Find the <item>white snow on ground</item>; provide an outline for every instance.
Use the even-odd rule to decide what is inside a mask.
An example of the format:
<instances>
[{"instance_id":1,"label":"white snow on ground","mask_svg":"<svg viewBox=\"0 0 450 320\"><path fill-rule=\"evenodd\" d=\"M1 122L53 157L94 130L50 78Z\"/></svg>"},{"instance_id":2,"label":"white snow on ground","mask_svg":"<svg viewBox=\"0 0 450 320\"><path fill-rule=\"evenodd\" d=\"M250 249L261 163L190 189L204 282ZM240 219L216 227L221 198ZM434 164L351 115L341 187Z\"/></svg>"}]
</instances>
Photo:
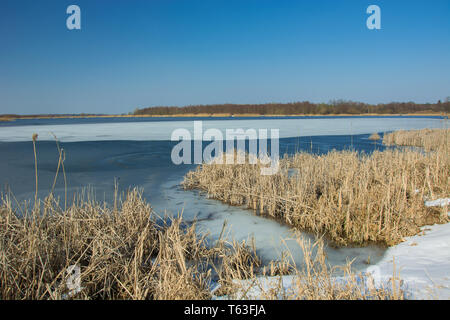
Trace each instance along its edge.
<instances>
[{"instance_id":1,"label":"white snow on ground","mask_svg":"<svg viewBox=\"0 0 450 320\"><path fill-rule=\"evenodd\" d=\"M428 207L439 206L443 207L447 205L450 205L450 198L445 198L443 199L439 199L431 201L426 201L425 204Z\"/></svg>"},{"instance_id":2,"label":"white snow on ground","mask_svg":"<svg viewBox=\"0 0 450 320\"><path fill-rule=\"evenodd\" d=\"M244 120L203 120L203 132L210 128L220 129L224 136L227 129L279 129L280 138L325 135L348 135L365 134L403 129L407 130L429 128L442 128L445 120L433 118L408 118L404 117L386 118L373 117L369 118L341 118L337 117L325 119L278 119ZM183 128L189 130L193 138L194 121L152 121L150 122L103 123L63 125L8 126L0 127L0 141L8 142L29 141L33 133L38 133L38 140L54 140L53 133L61 142L122 140L138 140L142 141L157 140L170 140L172 132L176 129ZM267 135L270 139L270 131Z\"/></svg>"},{"instance_id":3,"label":"white snow on ground","mask_svg":"<svg viewBox=\"0 0 450 320\"><path fill-rule=\"evenodd\" d=\"M406 292L407 298L412 299L450 299L450 223L445 224L421 227L421 234L405 238L404 242L389 248L382 259L376 264L367 268L365 272L372 274L376 287L381 284L385 287L389 287L389 281L394 276L403 280L402 287ZM234 298L239 299L263 299L268 297L264 294L271 288L283 287L282 292L288 293L295 283L295 276L284 276L282 277L270 277L247 280L235 280L243 287ZM450 198L427 201L426 206L444 206L450 204ZM336 277L336 281L347 281L343 277ZM224 297L214 297L218 299L228 299ZM366 286L370 284L366 278ZM278 298L283 298L281 293ZM218 289L214 288L213 293Z\"/></svg>"},{"instance_id":4,"label":"white snow on ground","mask_svg":"<svg viewBox=\"0 0 450 320\"><path fill-rule=\"evenodd\" d=\"M220 287L218 284L212 291L213 296L213 300L226 300L230 299L235 300L256 300L273 299L276 291L276 298L280 300L287 299L295 299L296 292L295 287L300 284L297 276L276 276L272 277L263 277L247 280L235 280L234 282L239 289L231 296L216 296L215 294ZM381 287L381 285L385 288L392 288L391 276L381 276L376 279L366 273L366 276L357 275L354 279L359 286L361 293L370 296L370 290ZM403 297L406 299L414 299L413 293L409 289L407 284L396 277L395 285L404 289L404 293ZM345 285L349 278L341 277L336 277L330 280L336 284L340 284ZM399 292L397 288L395 292Z\"/></svg>"},{"instance_id":5,"label":"white snow on ground","mask_svg":"<svg viewBox=\"0 0 450 320\"><path fill-rule=\"evenodd\" d=\"M406 238L404 242L388 249L382 260L377 263L382 275L391 275L393 272L393 262L395 258L395 267L399 272L401 277L408 285L413 292L415 299L450 299L450 224L427 226L422 228L424 234Z\"/></svg>"}]
</instances>

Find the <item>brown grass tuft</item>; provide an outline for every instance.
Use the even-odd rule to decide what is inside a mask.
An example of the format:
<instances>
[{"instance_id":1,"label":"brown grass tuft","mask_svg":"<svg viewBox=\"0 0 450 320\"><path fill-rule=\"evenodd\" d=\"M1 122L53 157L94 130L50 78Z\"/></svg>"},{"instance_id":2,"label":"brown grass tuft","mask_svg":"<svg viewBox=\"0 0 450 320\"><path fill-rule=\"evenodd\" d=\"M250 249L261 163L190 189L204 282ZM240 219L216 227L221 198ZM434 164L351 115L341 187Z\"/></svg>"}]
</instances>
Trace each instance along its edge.
<instances>
[{"instance_id":1,"label":"brown grass tuft","mask_svg":"<svg viewBox=\"0 0 450 320\"><path fill-rule=\"evenodd\" d=\"M367 139L371 140L376 141L381 139L380 135L378 133L374 133Z\"/></svg>"}]
</instances>

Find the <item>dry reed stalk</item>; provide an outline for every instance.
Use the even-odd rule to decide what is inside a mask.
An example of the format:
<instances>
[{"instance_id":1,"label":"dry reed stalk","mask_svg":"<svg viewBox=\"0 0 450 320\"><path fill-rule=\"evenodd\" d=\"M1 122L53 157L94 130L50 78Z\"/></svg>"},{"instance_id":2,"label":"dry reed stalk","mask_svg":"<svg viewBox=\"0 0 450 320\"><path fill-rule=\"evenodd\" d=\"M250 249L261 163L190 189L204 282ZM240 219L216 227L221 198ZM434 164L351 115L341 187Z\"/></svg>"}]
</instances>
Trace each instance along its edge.
<instances>
[{"instance_id":1,"label":"dry reed stalk","mask_svg":"<svg viewBox=\"0 0 450 320\"><path fill-rule=\"evenodd\" d=\"M34 155L35 169L35 206L37 206L37 202L38 186L38 177L37 160L36 143L38 135L39 134L33 133L32 138Z\"/></svg>"}]
</instances>

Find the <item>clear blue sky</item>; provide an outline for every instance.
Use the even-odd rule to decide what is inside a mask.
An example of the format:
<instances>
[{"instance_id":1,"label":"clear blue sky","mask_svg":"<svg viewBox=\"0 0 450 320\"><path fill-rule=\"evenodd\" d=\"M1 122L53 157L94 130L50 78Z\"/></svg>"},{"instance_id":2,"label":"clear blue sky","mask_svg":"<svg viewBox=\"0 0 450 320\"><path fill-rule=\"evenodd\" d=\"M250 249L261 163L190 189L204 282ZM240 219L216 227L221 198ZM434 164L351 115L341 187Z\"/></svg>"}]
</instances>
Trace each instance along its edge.
<instances>
[{"instance_id":1,"label":"clear blue sky","mask_svg":"<svg viewBox=\"0 0 450 320\"><path fill-rule=\"evenodd\" d=\"M327 102L332 99L348 99L371 103L398 101L433 102L450 96L450 0L421 1L335 0L286 1L282 0L208 0L201 1L149 0L60 0L48 1L0 0L0 113L127 113L137 107L222 103L255 103L300 101ZM66 27L66 9L72 3L81 7L82 30L69 31ZM367 30L366 25L366 9L371 3L381 7L381 30Z\"/></svg>"}]
</instances>

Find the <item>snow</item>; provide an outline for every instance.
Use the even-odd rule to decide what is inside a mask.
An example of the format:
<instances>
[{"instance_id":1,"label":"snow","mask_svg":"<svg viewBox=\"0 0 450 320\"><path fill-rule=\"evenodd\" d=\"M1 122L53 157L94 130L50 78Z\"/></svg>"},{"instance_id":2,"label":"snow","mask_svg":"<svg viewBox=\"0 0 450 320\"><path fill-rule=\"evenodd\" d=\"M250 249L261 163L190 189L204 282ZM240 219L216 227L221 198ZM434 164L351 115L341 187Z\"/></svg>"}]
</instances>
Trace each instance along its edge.
<instances>
[{"instance_id":1,"label":"snow","mask_svg":"<svg viewBox=\"0 0 450 320\"><path fill-rule=\"evenodd\" d=\"M279 129L280 138L308 136L333 135L345 135L368 134L376 132L383 132L402 129L407 130L429 128L443 128L443 119L433 118L391 117L387 118L369 117L365 118L337 117L336 118L300 119L217 120L203 120L203 132L210 128L219 129L224 135L226 129ZM95 123L83 124L10 126L0 127L0 141L7 142L30 141L33 133L38 133L38 140L54 140L53 133L61 142L91 141L126 140L148 141L153 140L170 140L173 131L180 128L188 129L193 137L194 121L150 121L148 122L106 123ZM268 133L270 138L270 130Z\"/></svg>"},{"instance_id":2,"label":"snow","mask_svg":"<svg viewBox=\"0 0 450 320\"><path fill-rule=\"evenodd\" d=\"M394 258L395 260L395 277L401 279L401 286L405 293L405 297L409 299L450 299L450 224L425 227L425 235L409 237L405 242L389 248L381 261L363 271L363 274L375 270L373 278L376 288L383 284L384 288L389 288L394 274ZM281 277L260 277L255 279L234 281L242 288L233 296L214 296L215 299L266 299L271 288L282 288L279 293L278 298L282 299L285 293L287 297L296 284L296 276L283 276ZM370 288L370 277L359 277L358 281L365 281L363 288ZM337 277L333 280L340 282L349 280L343 277ZM219 287L219 285L212 290L213 295Z\"/></svg>"},{"instance_id":3,"label":"snow","mask_svg":"<svg viewBox=\"0 0 450 320\"><path fill-rule=\"evenodd\" d=\"M275 294L275 298L280 300L297 298L295 287L303 282L300 278L294 275L288 276L260 277L259 278L246 280L235 280L233 281L237 288L237 291L231 295L219 296L215 295L221 285L216 285L211 292L214 300L242 300L256 300L273 299ZM355 277L356 284L358 284L362 294L366 293L366 296L370 296L370 290L383 286L385 288L392 288L392 277L382 277L375 279L367 273ZM404 281L400 281L396 278L394 281L396 286L400 286L404 291L403 297L406 299L414 299L413 294L408 286ZM331 281L335 284L345 285L350 279L346 277L334 277Z\"/></svg>"},{"instance_id":4,"label":"snow","mask_svg":"<svg viewBox=\"0 0 450 320\"><path fill-rule=\"evenodd\" d=\"M395 261L396 270L400 270L400 277L409 284L414 293L415 299L450 299L450 223L445 224L422 227L422 234L406 238L404 242L392 247L387 250L383 259L376 264L380 269L381 275L390 275L393 271L393 261Z\"/></svg>"},{"instance_id":5,"label":"snow","mask_svg":"<svg viewBox=\"0 0 450 320\"><path fill-rule=\"evenodd\" d=\"M428 207L439 206L443 207L450 204L450 198L445 198L443 199L439 199L430 201L426 201L425 204Z\"/></svg>"},{"instance_id":6,"label":"snow","mask_svg":"<svg viewBox=\"0 0 450 320\"><path fill-rule=\"evenodd\" d=\"M381 283L385 288L394 277L402 279L402 287L405 291L407 299L450 299L450 223L437 225L421 227L422 232L418 235L405 238L403 242L387 249L382 259L375 264L363 270L363 274L370 273L374 276L360 278L360 281L365 281L363 288L370 286L370 279L374 280L375 286L379 287ZM283 293L289 293L292 289L296 282L296 276L284 276L280 277L263 277L247 280L235 280L235 283L240 285L242 289L237 292L236 296L230 297L213 297L217 299L264 299L271 288L282 288L279 298L283 298ZM426 206L443 206L449 204L450 198L426 201ZM335 281L348 281L342 277L336 277ZM212 290L213 295L218 288L218 286Z\"/></svg>"}]
</instances>

